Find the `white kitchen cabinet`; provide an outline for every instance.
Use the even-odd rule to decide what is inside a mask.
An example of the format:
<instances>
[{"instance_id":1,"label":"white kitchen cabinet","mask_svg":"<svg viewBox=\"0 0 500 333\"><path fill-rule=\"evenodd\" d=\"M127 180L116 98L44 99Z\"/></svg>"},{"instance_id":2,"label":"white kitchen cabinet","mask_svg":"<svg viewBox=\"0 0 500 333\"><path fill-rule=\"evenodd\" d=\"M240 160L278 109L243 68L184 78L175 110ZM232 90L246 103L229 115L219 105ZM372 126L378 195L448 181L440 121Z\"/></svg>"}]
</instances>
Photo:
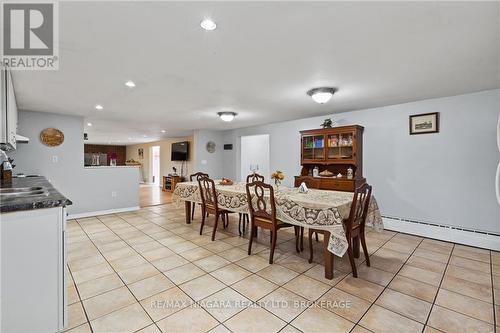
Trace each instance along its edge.
<instances>
[{"instance_id":1,"label":"white kitchen cabinet","mask_svg":"<svg viewBox=\"0 0 500 333\"><path fill-rule=\"evenodd\" d=\"M0 70L0 109L1 113L0 122L0 144L3 150L12 150L17 148L17 122L18 112L11 72L3 69L4 70Z\"/></svg>"},{"instance_id":2,"label":"white kitchen cabinet","mask_svg":"<svg viewBox=\"0 0 500 333\"><path fill-rule=\"evenodd\" d=\"M66 303L66 278L65 274L66 260L65 251L66 209L61 207L10 212L1 214L0 228L1 244L1 332L9 333L13 332L50 333L62 331L67 322Z\"/></svg>"}]
</instances>

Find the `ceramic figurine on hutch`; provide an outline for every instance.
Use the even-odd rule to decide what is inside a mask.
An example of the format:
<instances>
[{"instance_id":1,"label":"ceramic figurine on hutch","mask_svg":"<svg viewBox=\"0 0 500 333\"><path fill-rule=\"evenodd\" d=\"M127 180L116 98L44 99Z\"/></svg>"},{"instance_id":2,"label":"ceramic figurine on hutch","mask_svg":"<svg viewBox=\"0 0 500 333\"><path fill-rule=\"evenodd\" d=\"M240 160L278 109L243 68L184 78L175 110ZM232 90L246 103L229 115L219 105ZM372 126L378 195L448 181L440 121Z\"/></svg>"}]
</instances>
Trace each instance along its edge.
<instances>
[{"instance_id":1,"label":"ceramic figurine on hutch","mask_svg":"<svg viewBox=\"0 0 500 333\"><path fill-rule=\"evenodd\" d=\"M349 168L347 170L347 179L353 179L353 170L351 166L349 166Z\"/></svg>"},{"instance_id":2,"label":"ceramic figurine on hutch","mask_svg":"<svg viewBox=\"0 0 500 333\"><path fill-rule=\"evenodd\" d=\"M313 169L313 173L312 171L313 177L319 177L319 169L316 165Z\"/></svg>"}]
</instances>

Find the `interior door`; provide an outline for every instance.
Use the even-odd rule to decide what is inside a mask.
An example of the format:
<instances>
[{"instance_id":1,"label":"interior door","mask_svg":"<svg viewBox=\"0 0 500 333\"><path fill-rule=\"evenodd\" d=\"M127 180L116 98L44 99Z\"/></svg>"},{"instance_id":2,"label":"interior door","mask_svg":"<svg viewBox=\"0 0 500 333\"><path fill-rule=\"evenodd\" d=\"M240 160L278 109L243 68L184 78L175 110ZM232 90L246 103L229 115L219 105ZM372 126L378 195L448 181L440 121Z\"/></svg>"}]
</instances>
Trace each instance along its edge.
<instances>
[{"instance_id":1,"label":"interior door","mask_svg":"<svg viewBox=\"0 0 500 333\"><path fill-rule=\"evenodd\" d=\"M254 171L264 176L266 183L270 181L270 139L268 134L261 135L243 136L241 138L241 150L240 177L241 181L245 181L247 176Z\"/></svg>"}]
</instances>

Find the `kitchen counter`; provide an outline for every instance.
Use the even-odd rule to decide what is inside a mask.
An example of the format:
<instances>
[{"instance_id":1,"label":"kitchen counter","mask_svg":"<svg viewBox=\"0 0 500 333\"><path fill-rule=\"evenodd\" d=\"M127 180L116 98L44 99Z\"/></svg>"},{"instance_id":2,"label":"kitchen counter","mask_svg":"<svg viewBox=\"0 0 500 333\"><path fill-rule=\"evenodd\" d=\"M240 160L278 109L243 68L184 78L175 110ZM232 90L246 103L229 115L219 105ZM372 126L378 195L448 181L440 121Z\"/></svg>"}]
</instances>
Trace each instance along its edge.
<instances>
[{"instance_id":1,"label":"kitchen counter","mask_svg":"<svg viewBox=\"0 0 500 333\"><path fill-rule=\"evenodd\" d=\"M0 204L0 212L3 213L38 209L65 206L71 205L73 203L56 190L45 178L40 176L38 177L12 178L12 182L7 184L3 182L0 183L0 188L40 187L44 187L48 193L44 195L25 197L17 197L5 199L2 198Z\"/></svg>"}]
</instances>

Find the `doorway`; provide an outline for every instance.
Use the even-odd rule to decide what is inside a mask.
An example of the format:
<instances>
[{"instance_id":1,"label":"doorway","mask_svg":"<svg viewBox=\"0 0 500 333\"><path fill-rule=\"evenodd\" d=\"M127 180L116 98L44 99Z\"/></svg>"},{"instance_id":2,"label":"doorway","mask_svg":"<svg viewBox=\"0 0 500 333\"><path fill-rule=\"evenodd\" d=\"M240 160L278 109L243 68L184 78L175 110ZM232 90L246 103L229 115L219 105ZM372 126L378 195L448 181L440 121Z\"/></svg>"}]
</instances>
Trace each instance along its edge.
<instances>
[{"instance_id":1,"label":"doorway","mask_svg":"<svg viewBox=\"0 0 500 333\"><path fill-rule=\"evenodd\" d=\"M261 135L242 136L241 139L240 176L241 181L245 181L247 176L248 175L255 171L257 173L264 176L266 182L270 182L270 156L269 135L265 134Z\"/></svg>"},{"instance_id":2,"label":"doorway","mask_svg":"<svg viewBox=\"0 0 500 333\"><path fill-rule=\"evenodd\" d=\"M159 187L160 185L160 146L152 146L151 149L150 160L151 158L151 181L153 185Z\"/></svg>"}]
</instances>

